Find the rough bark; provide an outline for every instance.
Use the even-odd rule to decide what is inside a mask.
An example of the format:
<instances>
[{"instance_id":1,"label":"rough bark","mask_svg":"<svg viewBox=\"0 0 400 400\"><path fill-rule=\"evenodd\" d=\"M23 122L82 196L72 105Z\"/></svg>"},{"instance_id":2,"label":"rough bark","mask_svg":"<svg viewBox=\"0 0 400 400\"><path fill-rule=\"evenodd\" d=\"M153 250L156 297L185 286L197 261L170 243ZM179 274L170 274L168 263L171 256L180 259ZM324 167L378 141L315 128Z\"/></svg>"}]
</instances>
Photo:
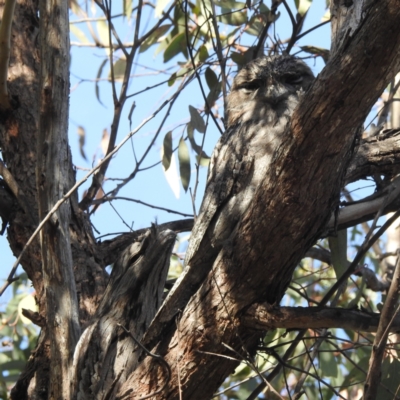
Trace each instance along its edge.
<instances>
[{"instance_id":1,"label":"rough bark","mask_svg":"<svg viewBox=\"0 0 400 400\"><path fill-rule=\"evenodd\" d=\"M62 0L39 0L40 22L40 48L41 64L39 88L40 94L40 110L37 146L37 163L36 174L38 194L39 218L41 221L53 206L69 189L69 174L71 166L71 158L68 143L68 118L69 104L66 100L69 95L69 31L68 4ZM68 380L59 377L68 377L72 363L74 350L80 335L77 295L73 271L73 265L69 231L70 219L70 203L68 199L59 208L40 232L43 278L43 282L47 305L47 320L50 345L51 366L49 380L49 397L53 399L70 399L70 386Z\"/></svg>"},{"instance_id":2,"label":"rough bark","mask_svg":"<svg viewBox=\"0 0 400 400\"><path fill-rule=\"evenodd\" d=\"M344 5L334 4L345 25L348 18L350 29L339 28L335 54L295 114L285 140L275 153L273 167L268 171L230 241L225 243L205 281L184 310L154 337L154 352L161 354L171 367L172 375L170 379L155 359L146 356L135 369L136 358L129 368L134 370L119 392L129 398L141 397L168 385L167 389L156 398L179 398L180 389L184 399L208 399L237 363L215 354L235 355L225 345L229 345L245 358L254 351L261 332L246 326L242 317L254 303L266 301L271 304L279 302L297 263L322 232L330 216L336 208L358 128L375 100L399 65L400 28L398 22L400 15L397 0L378 1L369 1L364 8L348 7L349 16L340 13ZM9 86L12 108L1 112L0 137L3 159L37 218L35 177L37 128L39 89L38 22L36 5L20 0L16 8ZM49 223L48 229L60 230L64 226L63 240L69 236L81 324L87 323L93 315L104 292L107 275L103 269L133 239L128 236L99 245L95 242L87 217L77 206L77 195L70 198L70 217L60 216L63 224ZM39 338L35 356L31 358L12 395L14 399L47 399L49 394L50 357L54 343L49 337L53 326L45 325ZM37 291L41 317L48 323L40 251L38 241L28 251L22 262ZM10 220L8 235L14 254L18 255L34 228L21 202ZM100 325L100 321L119 309L103 311L115 302L115 288L112 283L107 292L111 296L100 309L82 339L83 358L88 362L88 370L78 367L82 378L93 366L93 360L88 356L93 345L87 340ZM63 160L68 181L62 183L69 188L75 179L68 151L64 149ZM145 322L136 326L133 320L121 322L131 329L140 329L139 337L151 318L144 315ZM133 342L119 330L112 332L132 346ZM121 370L111 370L106 381L109 389L112 376L117 377ZM67 100L61 97L53 100L57 103ZM138 297L146 295L147 285ZM73 292L73 282L69 279L69 287ZM153 285L152 290L158 290L161 286ZM104 357L110 356L105 346ZM69 226L62 225L69 219ZM44 148L51 149L52 143Z\"/></svg>"},{"instance_id":3,"label":"rough bark","mask_svg":"<svg viewBox=\"0 0 400 400\"><path fill-rule=\"evenodd\" d=\"M331 214L337 206L346 171L355 143L358 128L389 80L400 67L400 27L398 23L400 12L397 2L393 1L370 2L363 8L361 22L344 35L339 35L342 40L337 50L295 113L285 141L274 155L275 162L266 175L246 213L239 223L234 236L225 244L205 282L192 298L176 322L158 336L159 343L154 350L162 355L171 366L173 373L167 389L161 398L178 398L181 390L183 399L207 399L237 363L215 354L233 355L223 344L227 344L245 357L248 352L252 352L259 335L244 328L239 317L252 303L262 300L272 304L279 301L299 260L320 235ZM153 392L164 383L163 377L152 360L146 358L126 383L120 393L127 393L128 388L141 395ZM139 397L131 394L129 398Z\"/></svg>"},{"instance_id":4,"label":"rough bark","mask_svg":"<svg viewBox=\"0 0 400 400\"><path fill-rule=\"evenodd\" d=\"M266 331L274 329L281 328L292 330L313 329L325 329L339 328L365 332L377 332L381 314L377 313L370 313L365 311L352 309L315 307L272 307L267 304L255 304L248 309L242 318L244 324L250 328L262 331ZM399 331L400 319L398 315L394 320L389 331L394 332Z\"/></svg>"},{"instance_id":5,"label":"rough bark","mask_svg":"<svg viewBox=\"0 0 400 400\"><path fill-rule=\"evenodd\" d=\"M14 205L8 221L7 237L14 255L18 256L39 221L35 171L37 162L37 141L39 117L39 89L40 67L38 3L33 1L19 0L15 8L12 30L11 58L8 76L8 86L11 108L0 110L0 145L4 164L17 186L13 188L8 187L7 191L14 194ZM94 313L106 285L107 274L103 270L104 264L98 255L90 224L86 215L77 208L77 196L72 196L71 201L72 206L69 230L79 307L79 317L81 322L87 321ZM40 335L35 352L35 357L31 357L25 369L12 392L12 398L20 400L27 398L47 399L50 364L50 342L46 325ZM22 266L33 283L40 312L39 320L46 321L47 317L39 240L36 240L27 250L21 261ZM69 186L76 180L69 155L67 160L63 160L69 167L64 166L70 181ZM58 97L54 99L53 109L57 109L60 103L67 103L68 91L65 97ZM30 216L23 210L29 205ZM0 12L3 12L4 2L0 2Z\"/></svg>"},{"instance_id":6,"label":"rough bark","mask_svg":"<svg viewBox=\"0 0 400 400\"><path fill-rule=\"evenodd\" d=\"M143 352L137 343L142 337L154 316L161 303L172 250L176 238L176 234L169 230L160 231L157 227L153 226L124 251L114 266L106 291L93 319L79 341L74 357L74 365L71 382L73 399L114 398L120 387L136 366L140 356Z\"/></svg>"}]
</instances>

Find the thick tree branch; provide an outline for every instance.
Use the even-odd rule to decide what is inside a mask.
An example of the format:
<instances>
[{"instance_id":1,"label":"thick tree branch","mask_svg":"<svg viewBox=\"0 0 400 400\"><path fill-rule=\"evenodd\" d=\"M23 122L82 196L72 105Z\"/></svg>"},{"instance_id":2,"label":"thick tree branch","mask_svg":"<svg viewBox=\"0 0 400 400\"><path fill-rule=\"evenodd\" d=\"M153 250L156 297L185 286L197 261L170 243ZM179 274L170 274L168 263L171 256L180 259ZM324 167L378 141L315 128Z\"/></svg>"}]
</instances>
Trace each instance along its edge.
<instances>
[{"instance_id":1,"label":"thick tree branch","mask_svg":"<svg viewBox=\"0 0 400 400\"><path fill-rule=\"evenodd\" d=\"M346 184L362 179L376 175L385 175L394 176L400 173L400 130L392 130L384 131L380 134L371 138L363 139L360 144L356 149L350 165L346 173Z\"/></svg>"},{"instance_id":2,"label":"thick tree branch","mask_svg":"<svg viewBox=\"0 0 400 400\"><path fill-rule=\"evenodd\" d=\"M274 162L261 180L263 184L256 188L253 200L231 236L225 243L204 283L180 315L178 329L174 323L165 325L160 334L152 337L151 343L160 342L155 351L163 355L172 368L173 375L163 398L179 398L179 391L183 390L183 398L200 399L209 398L217 387L208 384L211 379L216 386L237 364L230 359L209 354L233 355L222 343L226 343L244 356L254 350L260 335L241 325L240 314L253 303L262 300L272 304L279 302L290 280L294 268L310 247L318 239L336 206L355 144L357 134L370 109L400 66L400 27L398 23L400 12L397 0L387 0L378 2L366 2L361 14L356 25L347 30L338 48L293 116L290 127L283 142L273 157ZM162 376L147 373L154 370L151 360L145 359L125 384L124 389L132 388L132 393L153 392L162 382ZM185 354L185 371L179 361L181 354ZM189 368L188 365L202 365L202 368Z\"/></svg>"},{"instance_id":3,"label":"thick tree branch","mask_svg":"<svg viewBox=\"0 0 400 400\"><path fill-rule=\"evenodd\" d=\"M68 145L69 45L68 4L62 0L40 0L39 5L41 34L40 39L41 61L40 88L40 112L37 145L37 165L36 174L38 194L39 218L43 220L48 212L69 189L70 179L71 158ZM73 352L80 336L79 312L69 228L71 221L71 210L69 202L64 202L54 214L40 232L43 278L47 309L47 328L51 343L50 347L51 361L49 388L49 398L60 399L70 399L70 385L67 379L73 359Z\"/></svg>"},{"instance_id":4,"label":"thick tree branch","mask_svg":"<svg viewBox=\"0 0 400 400\"><path fill-rule=\"evenodd\" d=\"M169 230L161 231L157 226L152 226L124 251L114 265L110 280L101 302L92 321L81 337L74 356L74 364L72 373L74 390L72 398L101 398L105 397L114 398L116 392L136 366L142 351L137 345L154 316L161 303L165 281L167 276L171 253L176 237L175 233Z\"/></svg>"},{"instance_id":5,"label":"thick tree branch","mask_svg":"<svg viewBox=\"0 0 400 400\"><path fill-rule=\"evenodd\" d=\"M377 332L381 314L377 313L370 313L354 309L335 308L303 307L272 307L267 304L255 304L248 309L242 318L243 322L248 328L265 331L280 328L291 330L312 329L328 329L339 328L365 332ZM389 332L397 332L400 328L400 316L397 316L393 322Z\"/></svg>"},{"instance_id":6,"label":"thick tree branch","mask_svg":"<svg viewBox=\"0 0 400 400\"><path fill-rule=\"evenodd\" d=\"M97 253L102 260L104 265L106 266L114 263L124 249L135 240L146 232L150 228L145 228L132 232L122 234L110 240L99 242L97 247L98 251ZM194 221L191 217L190 219L186 219L168 222L158 225L158 229L161 231L166 230L170 230L176 233L187 232L192 231Z\"/></svg>"}]
</instances>

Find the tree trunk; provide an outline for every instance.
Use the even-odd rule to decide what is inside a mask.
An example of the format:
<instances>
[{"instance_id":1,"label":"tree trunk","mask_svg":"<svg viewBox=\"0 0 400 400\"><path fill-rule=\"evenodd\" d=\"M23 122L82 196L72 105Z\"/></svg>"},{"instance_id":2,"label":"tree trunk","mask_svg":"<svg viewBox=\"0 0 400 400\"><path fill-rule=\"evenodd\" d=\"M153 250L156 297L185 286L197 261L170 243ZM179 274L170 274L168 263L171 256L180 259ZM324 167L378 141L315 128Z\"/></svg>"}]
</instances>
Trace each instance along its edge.
<instances>
[{"instance_id":1,"label":"tree trunk","mask_svg":"<svg viewBox=\"0 0 400 400\"><path fill-rule=\"evenodd\" d=\"M349 25L336 24L337 50L295 112L284 141L274 156L275 161L265 175L264 184L258 188L253 200L230 241L221 250L206 280L174 323L159 331L157 326L151 326L144 340L145 345L157 344L153 351L162 355L171 367L172 373L167 389L159 398L178 399L181 393L183 399L208 399L239 362L231 360L240 354L245 360L251 356L262 333L245 330L240 317L253 303L266 301L272 305L279 302L291 278L292 272L305 253L319 237L331 214L337 208L340 192L359 130L370 109L400 65L400 28L398 21L400 10L396 1L384 1L375 6L367 5L362 10L362 20L357 10L350 16L341 20ZM120 394L122 398L136 398L154 392L164 384L167 377L151 358L146 358L122 388ZM341 34L351 27L346 36ZM152 340L147 344L146 337ZM157 332L154 338L152 330Z\"/></svg>"},{"instance_id":2,"label":"tree trunk","mask_svg":"<svg viewBox=\"0 0 400 400\"><path fill-rule=\"evenodd\" d=\"M38 241L29 247L21 262L36 290L41 316L47 322L41 332L36 351L11 394L14 399L68 398L69 385L58 386L53 379L69 381L68 368L78 332L77 318L81 326L91 325L81 337L75 357L73 390L78 391L79 384L93 378L97 386L87 397L139 398L151 394L158 398L202 400L211 397L220 384L239 363L232 358L250 360L263 331L249 329L242 317L250 307L258 303L278 304L283 295L295 267L305 253L319 237L338 205L339 195L356 141L358 129L388 81L400 67L400 9L396 0L383 0L362 5L358 1L348 8L334 1L332 15L336 40L332 58L294 114L283 143L275 153L273 162L232 236L219 253L206 279L183 310L162 326L150 325L142 341L149 350L162 356L162 360L145 352L140 357L118 359L129 364L128 369L112 364L116 359L116 349L126 345L132 353L136 351L136 341L124 328L141 338L159 303L160 289L165 278L165 262L171 243L159 237L153 252L145 252L140 243L138 252L130 253L129 262L120 264L129 278L136 265L158 266L130 298L131 278L121 282L118 267L106 289L107 275L103 268L115 260L116 254L104 254L114 246L121 251L138 236L128 235L105 245L96 244L86 214L79 209L75 194L46 226L42 235L43 265ZM41 219L55 200L61 197L75 180L65 134L68 87L66 76L47 81L46 68L58 68L67 57L65 51L52 57L52 65L45 61L44 53L57 50L52 37L38 39L38 11L35 4L20 0L15 10L11 67L9 72L10 108L1 110L0 141L5 165L17 183L20 195L15 198L17 210L10 213L8 235L14 254L19 254L38 221L37 198L40 204ZM146 298L155 294L157 299L146 312L133 316ZM69 309L64 309L57 289L67 294ZM102 342L109 332L102 324L110 324L114 341ZM56 161L61 169L55 177L51 168ZM102 359L102 372L95 368L100 352ZM55 136L53 123L61 127L59 136ZM62 110L59 121L55 120L54 110ZM42 8L40 14L44 28L46 11ZM106 297L95 315L96 309L106 290ZM58 353L55 347L58 340L63 352ZM37 186L34 172L39 161ZM40 113L37 105L40 93L42 97ZM56 328L59 318L69 318ZM55 89L59 84L60 94L56 95ZM38 135L39 113L41 130ZM26 208L29 203L32 217ZM158 261L150 257L160 255ZM63 345L61 338L71 346Z\"/></svg>"}]
</instances>

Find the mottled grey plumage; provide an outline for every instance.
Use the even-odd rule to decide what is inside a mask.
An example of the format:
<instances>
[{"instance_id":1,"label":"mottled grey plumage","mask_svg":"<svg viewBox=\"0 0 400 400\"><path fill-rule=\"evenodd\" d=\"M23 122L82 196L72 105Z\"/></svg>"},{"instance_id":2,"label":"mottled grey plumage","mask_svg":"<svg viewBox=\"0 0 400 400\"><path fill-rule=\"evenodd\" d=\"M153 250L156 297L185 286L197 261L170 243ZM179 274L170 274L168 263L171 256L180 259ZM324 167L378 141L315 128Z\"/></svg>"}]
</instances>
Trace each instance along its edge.
<instances>
[{"instance_id":1,"label":"mottled grey plumage","mask_svg":"<svg viewBox=\"0 0 400 400\"><path fill-rule=\"evenodd\" d=\"M309 87L314 77L308 66L300 60L290 56L274 56L259 58L249 63L240 71L234 80L231 91L227 99L227 130L216 145L211 159L204 198L191 237L185 260L186 268L159 311L149 330L149 343L158 335L163 324L169 322L171 318L179 309L183 309L189 299L198 288L211 268L213 263L224 243L234 231L235 227L252 200L255 191L266 171L271 164L274 153L284 139L286 128L303 92Z\"/></svg>"},{"instance_id":2,"label":"mottled grey plumage","mask_svg":"<svg viewBox=\"0 0 400 400\"><path fill-rule=\"evenodd\" d=\"M230 235L234 226L248 205L264 171L269 165L274 152L281 142L287 125L302 93L310 84L314 77L308 66L300 60L290 56L273 56L259 58L248 64L240 71L234 80L231 92L227 99L227 130L216 145L211 160L204 199L194 228L185 260L187 265L191 265L194 257L202 242L211 243L217 252L222 241Z\"/></svg>"}]
</instances>

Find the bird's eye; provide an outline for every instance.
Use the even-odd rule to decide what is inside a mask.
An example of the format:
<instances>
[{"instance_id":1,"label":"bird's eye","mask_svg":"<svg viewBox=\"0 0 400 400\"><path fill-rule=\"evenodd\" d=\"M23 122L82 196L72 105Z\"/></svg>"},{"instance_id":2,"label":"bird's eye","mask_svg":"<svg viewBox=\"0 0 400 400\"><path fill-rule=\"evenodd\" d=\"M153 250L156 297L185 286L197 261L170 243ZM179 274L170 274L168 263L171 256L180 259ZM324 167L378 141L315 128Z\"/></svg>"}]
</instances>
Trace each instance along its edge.
<instances>
[{"instance_id":1,"label":"bird's eye","mask_svg":"<svg viewBox=\"0 0 400 400\"><path fill-rule=\"evenodd\" d=\"M284 83L291 85L296 85L302 83L303 79L304 78L300 75L286 75L288 76L284 76L283 79Z\"/></svg>"},{"instance_id":2,"label":"bird's eye","mask_svg":"<svg viewBox=\"0 0 400 400\"><path fill-rule=\"evenodd\" d=\"M260 88L261 84L261 82L257 80L249 82L245 82L239 86L239 90L240 89L246 92L252 92Z\"/></svg>"}]
</instances>

